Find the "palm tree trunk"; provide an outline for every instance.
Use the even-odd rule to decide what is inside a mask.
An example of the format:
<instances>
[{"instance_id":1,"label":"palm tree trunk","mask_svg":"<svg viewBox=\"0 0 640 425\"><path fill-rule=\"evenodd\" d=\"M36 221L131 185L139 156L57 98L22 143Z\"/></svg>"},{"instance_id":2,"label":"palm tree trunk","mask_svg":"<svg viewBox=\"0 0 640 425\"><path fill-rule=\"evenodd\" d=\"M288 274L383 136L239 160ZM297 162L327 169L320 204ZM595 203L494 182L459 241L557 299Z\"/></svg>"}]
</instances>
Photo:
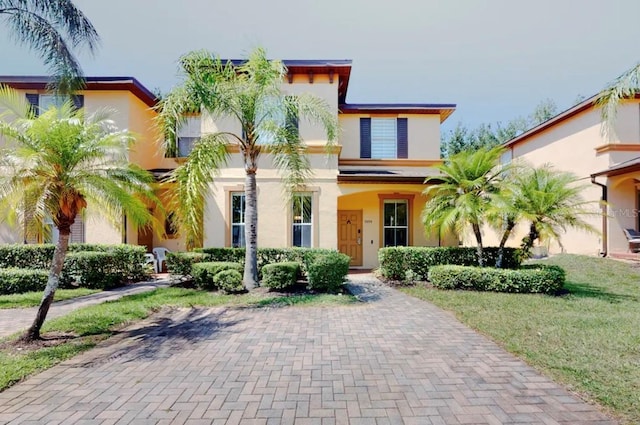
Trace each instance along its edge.
<instances>
[{"instance_id":1,"label":"palm tree trunk","mask_svg":"<svg viewBox=\"0 0 640 425\"><path fill-rule=\"evenodd\" d=\"M481 232L480 227L479 225L474 223L472 226L474 234L476 238L477 244L477 249L476 247L477 253L479 266L482 267L484 266L484 257L483 253L482 236Z\"/></svg>"},{"instance_id":2,"label":"palm tree trunk","mask_svg":"<svg viewBox=\"0 0 640 425\"><path fill-rule=\"evenodd\" d=\"M498 254L496 262L496 268L502 268L502 265L504 257L504 247L512 231L515 226L515 222L509 221L501 239L499 246Z\"/></svg>"},{"instance_id":3,"label":"palm tree trunk","mask_svg":"<svg viewBox=\"0 0 640 425\"><path fill-rule=\"evenodd\" d=\"M258 222L257 199L257 190L255 169L247 169L245 183L245 236L246 248L244 274L243 279L245 287L250 290L255 288L258 284L257 249L257 230Z\"/></svg>"},{"instance_id":4,"label":"palm tree trunk","mask_svg":"<svg viewBox=\"0 0 640 425\"><path fill-rule=\"evenodd\" d=\"M66 229L59 229L59 238L56 245L46 287L34 321L31 326L21 338L21 341L28 342L40 339L40 330L46 318L49 309L53 301L55 293L58 287L61 273L68 247L70 234L70 230L68 226Z\"/></svg>"}]
</instances>

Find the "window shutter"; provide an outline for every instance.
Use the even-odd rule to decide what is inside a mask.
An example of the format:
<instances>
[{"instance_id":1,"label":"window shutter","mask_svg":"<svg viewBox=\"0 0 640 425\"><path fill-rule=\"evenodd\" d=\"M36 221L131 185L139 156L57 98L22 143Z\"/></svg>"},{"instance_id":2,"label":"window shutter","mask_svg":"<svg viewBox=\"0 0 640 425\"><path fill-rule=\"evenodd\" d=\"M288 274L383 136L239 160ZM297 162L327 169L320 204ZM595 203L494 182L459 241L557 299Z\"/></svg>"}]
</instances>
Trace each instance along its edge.
<instances>
[{"instance_id":1,"label":"window shutter","mask_svg":"<svg viewBox=\"0 0 640 425\"><path fill-rule=\"evenodd\" d=\"M71 231L70 238L70 243L84 243L85 239L84 230L84 223L82 217L79 215L77 215L73 225L71 226L70 231Z\"/></svg>"},{"instance_id":2,"label":"window shutter","mask_svg":"<svg viewBox=\"0 0 640 425\"><path fill-rule=\"evenodd\" d=\"M35 116L39 116L39 95L37 94L26 94L27 101L31 104L32 109L34 112Z\"/></svg>"},{"instance_id":3,"label":"window shutter","mask_svg":"<svg viewBox=\"0 0 640 425\"><path fill-rule=\"evenodd\" d=\"M80 109L84 107L84 96L82 95L73 95L72 98L73 103L75 108L78 109Z\"/></svg>"},{"instance_id":4,"label":"window shutter","mask_svg":"<svg viewBox=\"0 0 640 425\"><path fill-rule=\"evenodd\" d=\"M397 158L408 158L408 118L397 118Z\"/></svg>"},{"instance_id":5,"label":"window shutter","mask_svg":"<svg viewBox=\"0 0 640 425\"><path fill-rule=\"evenodd\" d=\"M371 158L371 118L360 118L360 158Z\"/></svg>"}]
</instances>

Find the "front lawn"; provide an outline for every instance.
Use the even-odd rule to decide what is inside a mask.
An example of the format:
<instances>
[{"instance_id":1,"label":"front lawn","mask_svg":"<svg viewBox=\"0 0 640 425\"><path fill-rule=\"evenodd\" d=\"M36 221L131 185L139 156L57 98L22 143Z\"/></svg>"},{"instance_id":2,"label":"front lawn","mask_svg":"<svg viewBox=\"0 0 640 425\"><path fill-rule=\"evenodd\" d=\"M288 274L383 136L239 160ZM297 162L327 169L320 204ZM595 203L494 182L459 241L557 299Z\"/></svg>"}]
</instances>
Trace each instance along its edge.
<instances>
[{"instance_id":1,"label":"front lawn","mask_svg":"<svg viewBox=\"0 0 640 425\"><path fill-rule=\"evenodd\" d=\"M0 295L0 309L28 308L38 306L40 303L43 295L43 291L37 291L35 292L29 292L18 294L4 295ZM84 288L78 288L76 289L60 289L56 290L54 301L61 301L92 294L101 291L97 290Z\"/></svg>"},{"instance_id":2,"label":"front lawn","mask_svg":"<svg viewBox=\"0 0 640 425\"><path fill-rule=\"evenodd\" d=\"M42 332L45 340L27 348L14 344L15 336L0 342L0 391L1 391L35 373L42 371L95 346L98 342L107 338L122 327L144 318L164 307L215 307L219 306L254 307L315 306L347 305L356 302L356 298L350 295L308 294L251 293L239 295L229 295L182 288L160 288L153 291L124 297L118 300L81 308L65 316L45 322Z\"/></svg>"},{"instance_id":3,"label":"front lawn","mask_svg":"<svg viewBox=\"0 0 640 425\"><path fill-rule=\"evenodd\" d=\"M594 400L621 418L627 423L640 423L640 269L629 264L609 259L572 255L558 255L540 263L559 265L567 271L566 295L555 296L436 290L421 285L401 289L406 293L431 302L446 310L452 311L465 324L489 336L510 351L585 398Z\"/></svg>"}]
</instances>

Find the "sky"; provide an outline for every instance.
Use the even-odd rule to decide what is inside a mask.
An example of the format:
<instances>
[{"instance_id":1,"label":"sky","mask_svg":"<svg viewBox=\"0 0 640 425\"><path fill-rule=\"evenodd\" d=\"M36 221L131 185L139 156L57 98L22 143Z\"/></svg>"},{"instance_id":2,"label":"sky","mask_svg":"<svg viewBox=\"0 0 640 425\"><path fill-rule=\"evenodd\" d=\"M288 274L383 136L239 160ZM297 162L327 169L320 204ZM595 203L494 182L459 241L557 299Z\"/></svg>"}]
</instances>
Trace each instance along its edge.
<instances>
[{"instance_id":1,"label":"sky","mask_svg":"<svg viewBox=\"0 0 640 425\"><path fill-rule=\"evenodd\" d=\"M639 0L387 0L108 0L76 0L75 4L89 17L101 36L101 46L94 58L84 52L78 55L87 76L133 76L150 89L168 91L179 81L176 63L181 55L191 50L207 49L225 58L242 58L256 45L266 48L270 57L280 59L352 59L353 64L347 97L347 103L456 103L458 109L442 126L447 133L459 122L471 127L484 123L506 122L519 116L527 116L543 99L553 99L561 111L573 105L578 96L591 96L640 60L640 27L635 20L640 14ZM46 71L37 54L17 45L0 22L0 75L43 75Z\"/></svg>"}]
</instances>

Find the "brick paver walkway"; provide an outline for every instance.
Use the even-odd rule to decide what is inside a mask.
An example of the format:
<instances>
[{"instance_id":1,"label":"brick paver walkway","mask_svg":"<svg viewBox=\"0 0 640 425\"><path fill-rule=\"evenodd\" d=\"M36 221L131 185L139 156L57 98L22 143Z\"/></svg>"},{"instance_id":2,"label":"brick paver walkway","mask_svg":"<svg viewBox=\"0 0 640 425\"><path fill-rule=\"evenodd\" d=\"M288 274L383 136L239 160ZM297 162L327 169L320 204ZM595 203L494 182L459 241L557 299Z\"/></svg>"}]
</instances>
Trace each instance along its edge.
<instances>
[{"instance_id":1,"label":"brick paver walkway","mask_svg":"<svg viewBox=\"0 0 640 425\"><path fill-rule=\"evenodd\" d=\"M0 422L18 423L113 424L407 424L615 424L601 413L434 306L377 285L369 275L352 276L356 293L367 303L340 307L295 307L248 309L186 309L166 312L133 327L100 347L36 376L0 394Z\"/></svg>"},{"instance_id":2,"label":"brick paver walkway","mask_svg":"<svg viewBox=\"0 0 640 425\"><path fill-rule=\"evenodd\" d=\"M47 315L47 320L65 315L76 309L90 305L97 304L113 300L118 299L124 296L150 291L163 286L168 286L170 282L167 278L154 281L140 282L111 290L99 292L94 294L53 303ZM32 308L16 309L0 309L0 338L7 336L26 329L31 325L36 315L37 307Z\"/></svg>"}]
</instances>

